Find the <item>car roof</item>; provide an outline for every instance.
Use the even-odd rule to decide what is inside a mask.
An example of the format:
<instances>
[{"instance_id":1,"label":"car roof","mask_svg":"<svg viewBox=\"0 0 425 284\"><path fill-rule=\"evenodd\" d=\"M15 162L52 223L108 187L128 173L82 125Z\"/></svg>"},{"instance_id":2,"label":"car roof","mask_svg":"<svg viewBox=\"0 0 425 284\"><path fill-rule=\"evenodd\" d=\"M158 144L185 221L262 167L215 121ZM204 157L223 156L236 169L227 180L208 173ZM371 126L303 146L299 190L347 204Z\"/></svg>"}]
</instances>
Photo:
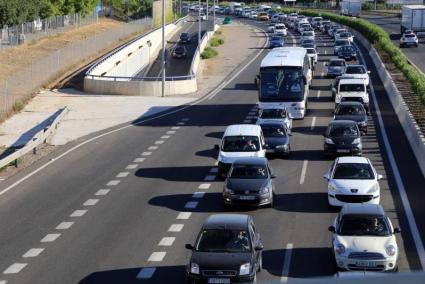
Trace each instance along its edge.
<instances>
[{"instance_id":1,"label":"car roof","mask_svg":"<svg viewBox=\"0 0 425 284\"><path fill-rule=\"evenodd\" d=\"M243 135L250 136L259 136L261 132L261 130L260 126L252 124L239 124L235 125L231 125L227 127L224 136L239 136Z\"/></svg>"},{"instance_id":2,"label":"car roof","mask_svg":"<svg viewBox=\"0 0 425 284\"><path fill-rule=\"evenodd\" d=\"M365 84L365 80L363 79L358 79L360 78L355 79L355 78L350 79L346 78L341 78L339 82L340 86L342 84Z\"/></svg>"},{"instance_id":3,"label":"car roof","mask_svg":"<svg viewBox=\"0 0 425 284\"><path fill-rule=\"evenodd\" d=\"M354 121L350 120L333 120L328 124L330 125L343 124L341 125L349 124L353 124L357 125L358 124Z\"/></svg>"},{"instance_id":4,"label":"car roof","mask_svg":"<svg viewBox=\"0 0 425 284\"><path fill-rule=\"evenodd\" d=\"M261 63L261 67L282 66L303 66L304 62L304 57L307 53L305 49L301 47L279 47L281 48L276 48L269 52L264 58Z\"/></svg>"},{"instance_id":5,"label":"car roof","mask_svg":"<svg viewBox=\"0 0 425 284\"><path fill-rule=\"evenodd\" d=\"M380 215L385 216L385 212L381 205L375 204L354 203L350 203L352 204L346 204L342 207L341 212L342 215Z\"/></svg>"},{"instance_id":6,"label":"car roof","mask_svg":"<svg viewBox=\"0 0 425 284\"><path fill-rule=\"evenodd\" d=\"M248 223L250 219L250 215L240 214L213 214L215 215L210 215L205 221L202 227L204 229L228 229L243 230L247 229Z\"/></svg>"},{"instance_id":7,"label":"car roof","mask_svg":"<svg viewBox=\"0 0 425 284\"><path fill-rule=\"evenodd\" d=\"M364 164L369 164L369 160L365 157L360 157L348 156L345 156L337 158L336 162L337 164L342 163L347 163Z\"/></svg>"},{"instance_id":8,"label":"car roof","mask_svg":"<svg viewBox=\"0 0 425 284\"><path fill-rule=\"evenodd\" d=\"M233 164L242 165L256 165L263 166L267 165L268 161L267 158L263 157L242 157L244 158L239 158L234 161Z\"/></svg>"}]
</instances>

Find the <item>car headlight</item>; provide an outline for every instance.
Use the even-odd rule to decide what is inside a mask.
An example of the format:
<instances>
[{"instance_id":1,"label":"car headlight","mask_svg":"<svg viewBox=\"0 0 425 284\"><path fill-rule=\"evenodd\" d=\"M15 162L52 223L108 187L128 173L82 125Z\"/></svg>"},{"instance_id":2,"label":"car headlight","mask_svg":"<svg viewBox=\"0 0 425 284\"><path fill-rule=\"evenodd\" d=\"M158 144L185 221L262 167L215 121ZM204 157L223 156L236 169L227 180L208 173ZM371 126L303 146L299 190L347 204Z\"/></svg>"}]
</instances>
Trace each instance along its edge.
<instances>
[{"instance_id":1,"label":"car headlight","mask_svg":"<svg viewBox=\"0 0 425 284\"><path fill-rule=\"evenodd\" d=\"M325 138L325 143L328 144L334 144L333 140L330 138Z\"/></svg>"},{"instance_id":2,"label":"car headlight","mask_svg":"<svg viewBox=\"0 0 425 284\"><path fill-rule=\"evenodd\" d=\"M352 144L360 144L361 143L361 139L359 138L357 138L353 140Z\"/></svg>"},{"instance_id":3,"label":"car headlight","mask_svg":"<svg viewBox=\"0 0 425 284\"><path fill-rule=\"evenodd\" d=\"M268 186L261 188L259 192L261 194L265 194L270 192L271 188L269 185Z\"/></svg>"},{"instance_id":4,"label":"car headlight","mask_svg":"<svg viewBox=\"0 0 425 284\"><path fill-rule=\"evenodd\" d=\"M377 192L379 190L379 186L380 185L376 184L374 185L369 189L367 193L370 194Z\"/></svg>"},{"instance_id":5,"label":"car headlight","mask_svg":"<svg viewBox=\"0 0 425 284\"><path fill-rule=\"evenodd\" d=\"M337 245L334 250L335 250L336 254L341 255L345 253L345 246L342 244L337 244Z\"/></svg>"},{"instance_id":6,"label":"car headlight","mask_svg":"<svg viewBox=\"0 0 425 284\"><path fill-rule=\"evenodd\" d=\"M329 183L328 186L328 191L337 191L338 189L333 183Z\"/></svg>"},{"instance_id":7,"label":"car headlight","mask_svg":"<svg viewBox=\"0 0 425 284\"><path fill-rule=\"evenodd\" d=\"M388 256L393 256L395 255L397 251L395 247L392 245L390 245L386 247L386 252Z\"/></svg>"},{"instance_id":8,"label":"car headlight","mask_svg":"<svg viewBox=\"0 0 425 284\"><path fill-rule=\"evenodd\" d=\"M250 272L250 263L246 263L244 264L243 264L240 266L239 275L248 275Z\"/></svg>"},{"instance_id":9,"label":"car headlight","mask_svg":"<svg viewBox=\"0 0 425 284\"><path fill-rule=\"evenodd\" d=\"M191 265L190 270L191 274L198 274L199 276L200 272L199 269L199 265L195 263L192 262Z\"/></svg>"}]
</instances>

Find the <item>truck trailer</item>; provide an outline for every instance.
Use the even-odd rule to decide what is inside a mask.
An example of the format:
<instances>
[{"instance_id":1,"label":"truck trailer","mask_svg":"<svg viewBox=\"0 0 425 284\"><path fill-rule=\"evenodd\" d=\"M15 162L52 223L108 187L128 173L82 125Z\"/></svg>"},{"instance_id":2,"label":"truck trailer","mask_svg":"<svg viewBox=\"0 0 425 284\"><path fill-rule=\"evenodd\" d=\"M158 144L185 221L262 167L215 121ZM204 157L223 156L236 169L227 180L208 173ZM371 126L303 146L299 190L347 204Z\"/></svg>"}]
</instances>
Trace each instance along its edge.
<instances>
[{"instance_id":1,"label":"truck trailer","mask_svg":"<svg viewBox=\"0 0 425 284\"><path fill-rule=\"evenodd\" d=\"M340 13L343 15L349 16L356 17L360 16L362 2L359 0L345 0L340 3L341 11L340 9Z\"/></svg>"},{"instance_id":2,"label":"truck trailer","mask_svg":"<svg viewBox=\"0 0 425 284\"><path fill-rule=\"evenodd\" d=\"M425 35L425 5L406 5L402 7L401 33L403 33L407 30L413 30L418 36L421 35Z\"/></svg>"}]
</instances>

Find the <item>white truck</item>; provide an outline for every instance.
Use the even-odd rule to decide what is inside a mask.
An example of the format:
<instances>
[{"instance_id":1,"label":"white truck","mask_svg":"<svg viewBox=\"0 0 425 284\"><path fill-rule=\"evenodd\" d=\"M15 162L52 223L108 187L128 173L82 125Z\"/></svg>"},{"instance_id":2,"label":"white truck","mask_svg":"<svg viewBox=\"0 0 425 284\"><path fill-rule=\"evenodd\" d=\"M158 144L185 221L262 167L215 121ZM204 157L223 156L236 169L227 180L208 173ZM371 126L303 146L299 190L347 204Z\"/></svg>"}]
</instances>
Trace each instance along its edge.
<instances>
[{"instance_id":1,"label":"white truck","mask_svg":"<svg viewBox=\"0 0 425 284\"><path fill-rule=\"evenodd\" d=\"M407 30L411 30L417 34L418 36L420 35L424 35L425 33L425 5L405 5L402 9L401 32L402 33L403 33Z\"/></svg>"},{"instance_id":2,"label":"white truck","mask_svg":"<svg viewBox=\"0 0 425 284\"><path fill-rule=\"evenodd\" d=\"M341 9L340 12L343 15L355 17L359 17L361 12L361 8L362 2L359 0L343 0L340 4Z\"/></svg>"}]
</instances>

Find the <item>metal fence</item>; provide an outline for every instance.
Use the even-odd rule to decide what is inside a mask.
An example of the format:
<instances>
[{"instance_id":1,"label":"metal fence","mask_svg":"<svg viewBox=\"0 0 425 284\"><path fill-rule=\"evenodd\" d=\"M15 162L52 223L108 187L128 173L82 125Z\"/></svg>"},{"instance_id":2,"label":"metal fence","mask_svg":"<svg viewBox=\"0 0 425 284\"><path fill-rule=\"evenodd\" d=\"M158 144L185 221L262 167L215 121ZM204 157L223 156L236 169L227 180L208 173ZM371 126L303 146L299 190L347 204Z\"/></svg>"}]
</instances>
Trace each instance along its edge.
<instances>
[{"instance_id":1,"label":"metal fence","mask_svg":"<svg viewBox=\"0 0 425 284\"><path fill-rule=\"evenodd\" d=\"M19 108L21 102L28 98L36 91L56 77L60 74L68 70L73 66L79 64L85 59L98 55L107 48L113 44L135 33L145 31L150 28L152 22L151 18L146 18L123 24L117 28L99 33L68 45L62 48L52 52L48 56L33 61L23 70L11 75L0 83L0 119L4 118L9 112L15 108Z\"/></svg>"}]
</instances>

